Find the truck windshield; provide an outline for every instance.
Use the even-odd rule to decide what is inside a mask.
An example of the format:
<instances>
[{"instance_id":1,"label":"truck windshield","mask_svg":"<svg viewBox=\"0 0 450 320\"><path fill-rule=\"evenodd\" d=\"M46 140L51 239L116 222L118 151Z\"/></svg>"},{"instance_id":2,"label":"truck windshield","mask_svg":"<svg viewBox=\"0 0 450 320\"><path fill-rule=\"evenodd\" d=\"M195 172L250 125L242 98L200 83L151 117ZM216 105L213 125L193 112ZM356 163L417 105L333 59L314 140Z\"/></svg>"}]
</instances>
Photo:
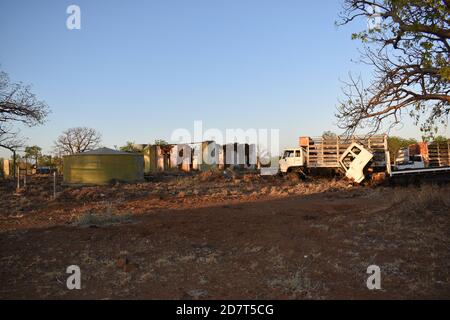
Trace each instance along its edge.
<instances>
[{"instance_id":1,"label":"truck windshield","mask_svg":"<svg viewBox=\"0 0 450 320\"><path fill-rule=\"evenodd\" d=\"M342 161L342 166L343 164L344 168L348 170L350 166L351 163L355 158L349 151L345 156Z\"/></svg>"},{"instance_id":2,"label":"truck windshield","mask_svg":"<svg viewBox=\"0 0 450 320\"><path fill-rule=\"evenodd\" d=\"M284 158L294 157L294 151L292 150L286 150L284 154L284 155L283 159Z\"/></svg>"}]
</instances>

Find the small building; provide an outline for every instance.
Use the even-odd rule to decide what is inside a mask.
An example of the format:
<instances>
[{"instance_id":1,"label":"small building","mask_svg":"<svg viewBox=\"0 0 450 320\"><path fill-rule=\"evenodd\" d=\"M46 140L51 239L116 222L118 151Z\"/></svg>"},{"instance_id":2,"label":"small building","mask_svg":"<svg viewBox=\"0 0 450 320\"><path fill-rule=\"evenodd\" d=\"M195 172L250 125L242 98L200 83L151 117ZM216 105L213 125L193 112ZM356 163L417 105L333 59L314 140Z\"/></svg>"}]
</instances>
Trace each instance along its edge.
<instances>
[{"instance_id":1,"label":"small building","mask_svg":"<svg viewBox=\"0 0 450 320\"><path fill-rule=\"evenodd\" d=\"M161 146L155 145L149 145L144 148L145 174L173 170L177 170L186 172L195 171L205 171L213 169L237 168L242 169L255 169L257 164L257 149L255 144L243 144L235 143L222 146L213 141L204 141L198 143L174 144Z\"/></svg>"},{"instance_id":2,"label":"small building","mask_svg":"<svg viewBox=\"0 0 450 320\"><path fill-rule=\"evenodd\" d=\"M170 161L171 151L173 147L172 145L148 145L143 149L144 167L144 171L146 174L151 173L161 172L169 169L171 165L171 159Z\"/></svg>"},{"instance_id":3,"label":"small building","mask_svg":"<svg viewBox=\"0 0 450 320\"><path fill-rule=\"evenodd\" d=\"M216 167L218 163L218 145L213 141L206 141L198 143L162 145L149 145L144 148L145 174L172 170L179 170L187 172L192 171L204 171Z\"/></svg>"},{"instance_id":4,"label":"small building","mask_svg":"<svg viewBox=\"0 0 450 320\"><path fill-rule=\"evenodd\" d=\"M0 173L3 178L6 178L10 176L10 167L11 165L9 160L5 159L0 163L1 167L0 168Z\"/></svg>"},{"instance_id":5,"label":"small building","mask_svg":"<svg viewBox=\"0 0 450 320\"><path fill-rule=\"evenodd\" d=\"M172 147L170 154L170 169L177 169L181 171L188 172L192 170L192 158L193 158L191 145L186 144L179 144Z\"/></svg>"},{"instance_id":6,"label":"small building","mask_svg":"<svg viewBox=\"0 0 450 320\"><path fill-rule=\"evenodd\" d=\"M230 168L251 169L255 169L257 164L257 152L256 145L252 144L247 144L233 143L221 146L219 152L219 159L218 163L220 169Z\"/></svg>"},{"instance_id":7,"label":"small building","mask_svg":"<svg viewBox=\"0 0 450 320\"><path fill-rule=\"evenodd\" d=\"M206 171L217 167L218 163L219 152L218 150L219 146L213 141L205 141L200 143L192 144L191 147L193 151L192 154L192 169L200 171Z\"/></svg>"},{"instance_id":8,"label":"small building","mask_svg":"<svg viewBox=\"0 0 450 320\"><path fill-rule=\"evenodd\" d=\"M100 149L63 157L63 162L64 184L71 184L105 185L116 182L138 182L144 180L144 159L142 154L123 152L106 148L100 148Z\"/></svg>"}]
</instances>

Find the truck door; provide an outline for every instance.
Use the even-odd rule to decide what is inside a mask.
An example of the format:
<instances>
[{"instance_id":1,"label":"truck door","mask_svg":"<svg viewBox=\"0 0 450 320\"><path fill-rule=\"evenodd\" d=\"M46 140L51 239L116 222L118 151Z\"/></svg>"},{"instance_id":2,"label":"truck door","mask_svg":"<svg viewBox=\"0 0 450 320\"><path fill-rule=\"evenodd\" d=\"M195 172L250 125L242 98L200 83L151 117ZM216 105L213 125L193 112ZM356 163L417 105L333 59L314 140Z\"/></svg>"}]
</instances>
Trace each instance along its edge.
<instances>
[{"instance_id":1,"label":"truck door","mask_svg":"<svg viewBox=\"0 0 450 320\"><path fill-rule=\"evenodd\" d=\"M295 150L294 166L299 167L303 166L303 159L301 150L299 149L300 150Z\"/></svg>"},{"instance_id":2,"label":"truck door","mask_svg":"<svg viewBox=\"0 0 450 320\"><path fill-rule=\"evenodd\" d=\"M283 157L279 162L281 172L287 172L288 168L292 166L293 166L295 153L294 152L293 150L285 150Z\"/></svg>"},{"instance_id":3,"label":"truck door","mask_svg":"<svg viewBox=\"0 0 450 320\"><path fill-rule=\"evenodd\" d=\"M364 169L368 163L372 160L373 154L367 150L361 145L357 143L352 143L346 150L341 157L339 162L340 162L341 167L345 170L347 178L348 178L360 184L365 178Z\"/></svg>"}]
</instances>

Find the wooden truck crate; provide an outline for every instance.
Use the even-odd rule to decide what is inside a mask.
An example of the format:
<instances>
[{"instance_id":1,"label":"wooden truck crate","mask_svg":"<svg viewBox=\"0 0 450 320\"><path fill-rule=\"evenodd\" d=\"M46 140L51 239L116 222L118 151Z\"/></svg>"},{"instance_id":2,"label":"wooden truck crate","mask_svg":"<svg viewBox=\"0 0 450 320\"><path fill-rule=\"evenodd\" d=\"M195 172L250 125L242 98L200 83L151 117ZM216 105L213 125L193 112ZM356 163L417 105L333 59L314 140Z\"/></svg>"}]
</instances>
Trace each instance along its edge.
<instances>
[{"instance_id":1,"label":"wooden truck crate","mask_svg":"<svg viewBox=\"0 0 450 320\"><path fill-rule=\"evenodd\" d=\"M350 145L351 143L356 142L362 145L373 153L374 153L374 158L373 167L385 167L388 162L389 165L389 157L387 139L387 135L373 135L375 136L367 137L358 136L346 137L338 136L330 138L318 137L308 137L308 143L306 147L307 157L307 164L309 168L339 168L339 160L341 156ZM300 140L300 144L306 142L306 138Z\"/></svg>"}]
</instances>

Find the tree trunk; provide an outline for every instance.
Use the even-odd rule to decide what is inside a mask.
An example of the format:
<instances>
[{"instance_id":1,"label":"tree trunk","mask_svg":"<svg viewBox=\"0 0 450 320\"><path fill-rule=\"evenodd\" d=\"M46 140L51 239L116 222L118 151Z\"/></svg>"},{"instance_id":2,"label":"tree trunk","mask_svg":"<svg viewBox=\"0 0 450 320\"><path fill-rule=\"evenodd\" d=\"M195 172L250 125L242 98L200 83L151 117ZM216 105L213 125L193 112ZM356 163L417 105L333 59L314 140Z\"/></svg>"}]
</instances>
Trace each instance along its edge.
<instances>
[{"instance_id":1,"label":"tree trunk","mask_svg":"<svg viewBox=\"0 0 450 320\"><path fill-rule=\"evenodd\" d=\"M16 151L14 150L12 150L13 154L13 177L16 177Z\"/></svg>"}]
</instances>

